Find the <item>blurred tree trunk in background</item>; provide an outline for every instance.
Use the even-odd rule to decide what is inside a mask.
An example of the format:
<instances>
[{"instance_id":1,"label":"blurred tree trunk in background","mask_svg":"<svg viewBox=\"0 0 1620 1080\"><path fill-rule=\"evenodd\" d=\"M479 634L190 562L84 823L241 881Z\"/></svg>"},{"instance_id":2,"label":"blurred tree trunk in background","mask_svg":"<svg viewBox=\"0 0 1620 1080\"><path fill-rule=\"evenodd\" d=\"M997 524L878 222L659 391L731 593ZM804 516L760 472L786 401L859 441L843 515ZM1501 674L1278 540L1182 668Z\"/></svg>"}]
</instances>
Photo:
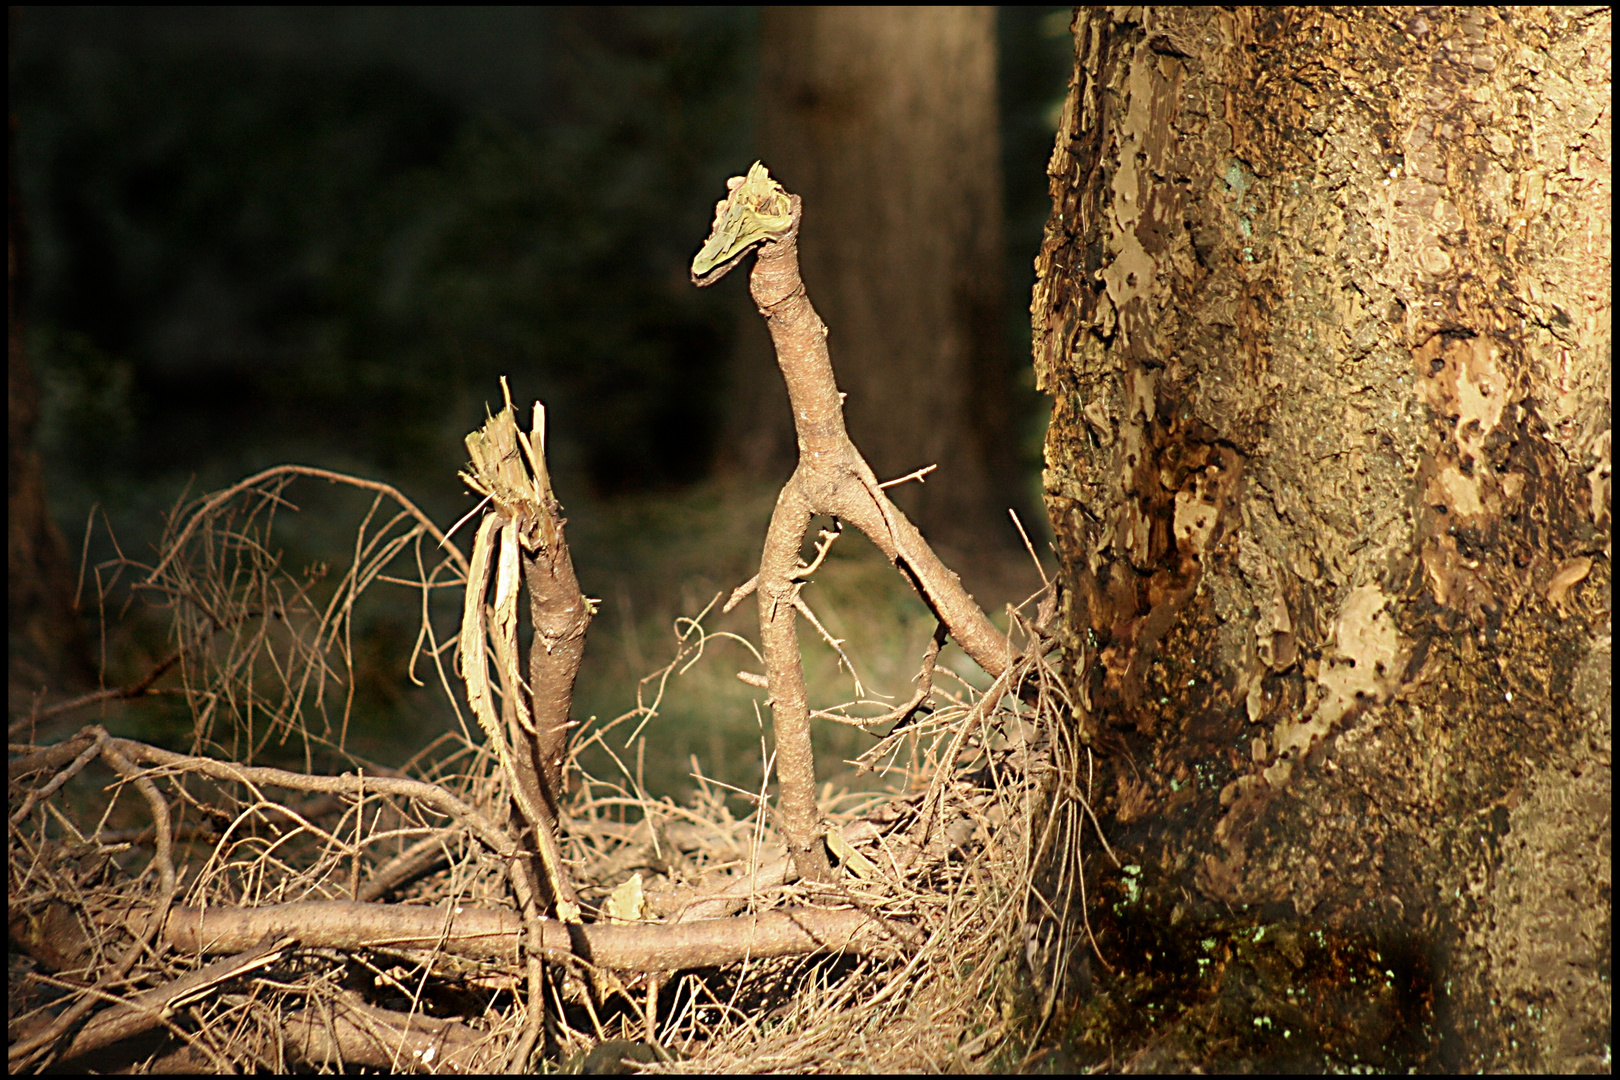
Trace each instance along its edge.
<instances>
[{"instance_id":1,"label":"blurred tree trunk in background","mask_svg":"<svg viewBox=\"0 0 1620 1080\"><path fill-rule=\"evenodd\" d=\"M908 484L893 493L928 536L962 548L981 548L1013 539L1005 508L1017 502L1016 440L1009 417L1010 370L1003 339L1002 190L996 87L995 15L991 8L765 7L761 20L761 156L775 177L806 202L800 257L808 290L830 332L830 346L852 436L881 478L892 478L933 462L940 466L924 485ZM738 357L736 403L724 443L731 465L758 474L790 469L794 442L785 393L763 332L752 326Z\"/></svg>"},{"instance_id":2,"label":"blurred tree trunk in background","mask_svg":"<svg viewBox=\"0 0 1620 1080\"><path fill-rule=\"evenodd\" d=\"M26 355L26 325L21 307L26 253L23 215L14 174L15 114L8 115L8 713L12 716L27 710L34 695L44 689L59 691L91 684L95 676L73 602L74 578L66 544L49 514L39 456L33 446L38 410L38 393Z\"/></svg>"},{"instance_id":3,"label":"blurred tree trunk in background","mask_svg":"<svg viewBox=\"0 0 1620 1080\"><path fill-rule=\"evenodd\" d=\"M1088 739L1105 754L1098 778L1104 821L1135 877L1123 894L1104 877L1104 954L1131 976L1101 983L1129 1021L1070 1034L1140 1068L1350 1065L1456 1070L1605 1071L1611 1027L1610 17L1606 9L1090 9L1075 14L1076 71L1049 170L1053 203L1032 306L1039 385L1054 399L1044 488L1063 566L1065 642ZM1155 1025L1122 1002L1165 989L1186 996ZM1193 954L1203 979L1187 992Z\"/></svg>"}]
</instances>

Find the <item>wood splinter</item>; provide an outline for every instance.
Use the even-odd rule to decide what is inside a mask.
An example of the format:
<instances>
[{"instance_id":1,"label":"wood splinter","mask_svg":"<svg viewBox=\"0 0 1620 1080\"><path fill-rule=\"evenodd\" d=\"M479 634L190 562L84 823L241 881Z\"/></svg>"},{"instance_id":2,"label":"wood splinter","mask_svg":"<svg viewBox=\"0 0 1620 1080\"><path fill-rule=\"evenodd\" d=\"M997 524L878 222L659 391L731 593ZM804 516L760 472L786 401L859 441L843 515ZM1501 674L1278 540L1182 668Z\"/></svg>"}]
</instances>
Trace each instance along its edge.
<instances>
[{"instance_id":1,"label":"wood splinter","mask_svg":"<svg viewBox=\"0 0 1620 1080\"><path fill-rule=\"evenodd\" d=\"M545 461L545 411L536 401L530 433L519 430L505 377L501 378L506 407L465 439L472 466L460 476L492 506L477 532L465 593L460 648L468 701L506 773L559 918L572 924L582 921L577 898L558 849L557 819L571 722L567 716L593 604L579 592ZM526 683L520 671L517 610L520 575L528 590L535 633ZM494 661L502 686L502 723L496 718L487 671L486 638L494 643ZM493 606L484 602L492 572L496 583Z\"/></svg>"}]
</instances>

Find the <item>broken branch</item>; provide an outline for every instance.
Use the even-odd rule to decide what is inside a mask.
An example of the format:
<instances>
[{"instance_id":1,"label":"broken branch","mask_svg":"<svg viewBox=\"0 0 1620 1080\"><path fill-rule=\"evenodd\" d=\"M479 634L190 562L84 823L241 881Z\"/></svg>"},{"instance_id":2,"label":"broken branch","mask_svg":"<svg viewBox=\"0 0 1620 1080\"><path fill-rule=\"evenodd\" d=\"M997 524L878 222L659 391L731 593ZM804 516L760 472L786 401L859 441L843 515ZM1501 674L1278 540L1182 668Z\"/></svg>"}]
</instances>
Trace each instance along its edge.
<instances>
[{"instance_id":1,"label":"broken branch","mask_svg":"<svg viewBox=\"0 0 1620 1080\"><path fill-rule=\"evenodd\" d=\"M837 388L826 343L827 330L811 304L799 270L797 241L803 206L756 162L745 177L728 180L729 197L718 205L712 231L692 265L692 281L701 287L715 283L757 247L749 291L770 332L789 394L798 438L799 464L779 496L767 535L756 584L777 752L783 831L800 875L824 881L832 876L817 810L809 709L795 626L797 580L805 574L798 557L812 516L819 513L856 524L906 577L965 652L994 677L1008 671L1013 655L1009 644L889 496L845 430L842 395ZM746 596L746 586L733 594L731 604Z\"/></svg>"}]
</instances>

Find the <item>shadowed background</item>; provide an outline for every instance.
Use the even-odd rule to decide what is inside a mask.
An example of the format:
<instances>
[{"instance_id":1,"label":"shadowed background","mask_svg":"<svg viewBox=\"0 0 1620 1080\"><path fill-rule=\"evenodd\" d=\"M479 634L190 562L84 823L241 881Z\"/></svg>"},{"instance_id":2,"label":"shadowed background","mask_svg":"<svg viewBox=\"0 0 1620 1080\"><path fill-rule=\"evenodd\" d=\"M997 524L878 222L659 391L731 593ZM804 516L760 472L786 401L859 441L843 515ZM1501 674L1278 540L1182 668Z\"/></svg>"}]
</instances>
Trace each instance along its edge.
<instances>
[{"instance_id":1,"label":"shadowed background","mask_svg":"<svg viewBox=\"0 0 1620 1080\"><path fill-rule=\"evenodd\" d=\"M784 392L742 279L699 292L685 278L724 182L759 156L807 203L806 278L827 323L855 437L886 476L936 461L940 471L901 497L992 604L1039 583L1004 514L1015 505L1045 550L1035 488L1043 416L1028 375L1028 294L1047 203L1044 166L1070 63L1066 9L847 10L645 9L39 9L14 14L10 77L23 349L36 393L30 424L49 510L74 565L92 505L98 505L126 550L141 558L175 500L290 460L394 482L445 526L473 505L454 472L504 373L517 400L547 402L550 458L583 588L604 601L587 652L576 714L612 716L632 703L634 678L669 659L671 617L694 612L751 572L775 488L792 468ZM920 606L848 538L825 580L829 625L869 651L887 692L901 692L929 626ZM409 604L368 613L369 659L356 667L367 694L355 733L365 752L396 761L444 722L443 703L400 679L416 618ZM738 651L648 733L682 782L690 752L757 777L760 748ZM72 643L18 638L39 602L19 594L13 557L11 712L44 685L71 686L83 665ZM343 496L298 489L304 513L285 522L289 564L318 561L352 543L353 516L327 526ZM137 675L164 644L149 627L106 656L108 683ZM808 664L836 681L836 661L809 648ZM113 551L101 528L88 546L91 564ZM855 736L844 728L825 739L836 758Z\"/></svg>"}]
</instances>

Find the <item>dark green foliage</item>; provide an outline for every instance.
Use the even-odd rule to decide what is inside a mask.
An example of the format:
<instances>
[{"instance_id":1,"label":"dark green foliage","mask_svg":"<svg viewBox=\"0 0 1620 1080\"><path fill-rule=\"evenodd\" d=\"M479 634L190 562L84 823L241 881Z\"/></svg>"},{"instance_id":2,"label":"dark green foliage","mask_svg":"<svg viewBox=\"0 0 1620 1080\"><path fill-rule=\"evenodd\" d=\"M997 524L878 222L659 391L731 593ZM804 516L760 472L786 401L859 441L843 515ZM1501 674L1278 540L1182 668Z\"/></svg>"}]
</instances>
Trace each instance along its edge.
<instances>
[{"instance_id":1,"label":"dark green foliage","mask_svg":"<svg viewBox=\"0 0 1620 1080\"><path fill-rule=\"evenodd\" d=\"M752 44L747 13L595 12L427 12L29 9L16 20L10 100L18 118L16 169L29 232L30 357L42 390L41 446L53 507L76 553L91 503L101 503L129 555L144 560L177 496L219 488L273 463L298 460L394 482L446 525L473 503L454 476L466 457L461 438L479 423L506 373L519 400L545 399L551 411L550 459L562 500L582 509L591 493L676 485L705 471L718 404L715 377L736 312L687 283L684 267L707 226L717 177L747 165ZM364 651L362 712L401 719L422 709L421 690L383 691L400 677L416 614L410 600L402 611L361 613L356 635L390 634L397 652ZM300 485L276 535L289 566L344 560L358 516L331 511L320 485ZM92 563L113 555L101 534L90 547ZM145 673L115 657L114 680ZM146 652L166 652L159 633Z\"/></svg>"},{"instance_id":2,"label":"dark green foliage","mask_svg":"<svg viewBox=\"0 0 1620 1080\"><path fill-rule=\"evenodd\" d=\"M746 162L750 19L734 14L550 12L536 24L533 40L497 43L541 68L530 100L492 109L474 68L435 80L397 40L345 64L296 46L320 18L279 17L292 47L250 19L129 16L121 22L30 10L21 19L12 87L19 123L19 171L33 246L32 321L54 332L36 339L35 363L57 406L81 416L48 418L55 436L77 444L55 486L103 488L98 470L141 483L202 470L205 483L281 458L346 462L372 475L448 477L500 374L511 375L518 396L549 401L561 466L603 491L680 482L702 474L711 451L716 375L734 313L719 299L694 294L679 273L704 227L715 176ZM122 401L124 418L86 426L80 403ZM397 36L431 38L438 21L404 16L389 27ZM122 432L125 452L111 454L99 431Z\"/></svg>"},{"instance_id":3,"label":"dark green foliage","mask_svg":"<svg viewBox=\"0 0 1620 1080\"><path fill-rule=\"evenodd\" d=\"M662 578L646 561L673 541L594 496L679 487L707 471L725 403L720 377L737 321L757 319L743 290L693 290L686 271L728 177L754 160L755 13L736 9L27 9L14 21L11 106L17 117L17 172L29 237L30 356L41 390L40 445L53 509L76 554L91 503L100 503L132 558L146 559L177 496L218 489L271 464L295 460L393 482L446 526L473 504L454 474L466 459L461 438L480 423L504 373L519 403L542 397L550 411L548 454L584 589L594 596L634 592L638 621L655 615L661 649L669 615L746 578L764 518L734 545L704 526L702 599L678 598L691 573ZM1030 265L1045 217L1050 114L1069 68L1067 38L1050 36L1044 9L1004 9L1000 20L1009 258L1008 332L1019 338L1011 362L1025 366ZM300 484L291 493L302 511L277 520L286 565L344 564L357 520L345 497ZM434 713L417 688L385 691L404 659L375 648L361 709ZM407 651L417 614L363 612L361 622ZM629 683L611 701L591 699L586 709L612 715L629 705ZM746 745L756 737L751 711L743 709ZM113 554L98 536L91 562ZM168 651L157 628L147 653Z\"/></svg>"}]
</instances>

